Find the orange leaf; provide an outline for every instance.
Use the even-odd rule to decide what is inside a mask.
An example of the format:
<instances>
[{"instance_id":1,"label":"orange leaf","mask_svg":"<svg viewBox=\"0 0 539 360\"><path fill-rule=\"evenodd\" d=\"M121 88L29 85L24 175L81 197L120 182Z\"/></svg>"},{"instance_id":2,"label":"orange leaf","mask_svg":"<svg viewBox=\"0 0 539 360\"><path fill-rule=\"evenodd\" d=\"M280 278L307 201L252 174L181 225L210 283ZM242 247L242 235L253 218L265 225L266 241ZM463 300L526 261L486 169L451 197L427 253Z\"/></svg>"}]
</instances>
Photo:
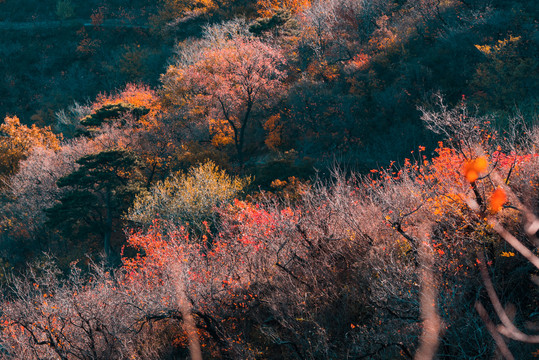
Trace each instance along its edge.
<instances>
[{"instance_id":1,"label":"orange leaf","mask_svg":"<svg viewBox=\"0 0 539 360\"><path fill-rule=\"evenodd\" d=\"M465 175L467 180L471 183L475 182L479 176L477 172L476 171L472 169L469 169L465 171Z\"/></svg>"},{"instance_id":2,"label":"orange leaf","mask_svg":"<svg viewBox=\"0 0 539 360\"><path fill-rule=\"evenodd\" d=\"M490 208L492 213L495 213L501 210L503 205L507 201L507 197L505 191L501 188L497 188L492 194L490 198Z\"/></svg>"},{"instance_id":3,"label":"orange leaf","mask_svg":"<svg viewBox=\"0 0 539 360\"><path fill-rule=\"evenodd\" d=\"M475 159L467 162L464 167L464 174L467 180L471 183L475 182L478 178L480 173L484 172L488 167L488 162L485 157L481 156L481 157Z\"/></svg>"}]
</instances>

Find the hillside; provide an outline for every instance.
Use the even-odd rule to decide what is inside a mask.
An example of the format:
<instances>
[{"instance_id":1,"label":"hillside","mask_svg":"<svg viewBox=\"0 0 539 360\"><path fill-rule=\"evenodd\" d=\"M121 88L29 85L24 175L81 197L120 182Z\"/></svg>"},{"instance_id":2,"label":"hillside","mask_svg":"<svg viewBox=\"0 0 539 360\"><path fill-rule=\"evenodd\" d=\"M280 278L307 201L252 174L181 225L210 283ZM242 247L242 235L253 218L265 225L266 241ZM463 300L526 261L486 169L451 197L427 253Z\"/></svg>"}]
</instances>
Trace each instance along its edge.
<instances>
[{"instance_id":1,"label":"hillside","mask_svg":"<svg viewBox=\"0 0 539 360\"><path fill-rule=\"evenodd\" d=\"M416 359L531 358L539 356L537 328L538 204L539 5L526 0L156 0L49 0L0 0L0 116L0 287L0 359Z\"/></svg>"}]
</instances>

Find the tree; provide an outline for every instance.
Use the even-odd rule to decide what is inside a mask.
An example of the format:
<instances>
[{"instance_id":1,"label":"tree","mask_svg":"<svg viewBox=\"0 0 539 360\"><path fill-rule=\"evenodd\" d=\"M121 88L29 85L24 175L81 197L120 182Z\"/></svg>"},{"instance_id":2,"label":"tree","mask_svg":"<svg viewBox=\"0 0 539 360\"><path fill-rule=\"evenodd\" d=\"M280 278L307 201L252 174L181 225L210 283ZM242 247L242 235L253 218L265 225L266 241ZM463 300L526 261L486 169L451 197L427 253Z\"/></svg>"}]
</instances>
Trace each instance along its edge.
<instances>
[{"instance_id":1,"label":"tree","mask_svg":"<svg viewBox=\"0 0 539 360\"><path fill-rule=\"evenodd\" d=\"M280 11L284 10L289 11L295 14L307 7L311 5L311 0L258 0L256 4L259 10L259 13L264 16L271 16Z\"/></svg>"},{"instance_id":2,"label":"tree","mask_svg":"<svg viewBox=\"0 0 539 360\"><path fill-rule=\"evenodd\" d=\"M238 195L249 183L251 179L241 179L237 177L230 177L211 160L190 169L187 174L178 173L161 182L156 183L149 191L140 193L129 210L128 219L147 228L157 219L169 221L179 226L186 226L199 230L204 230L203 222L215 223L214 214L218 206L222 206Z\"/></svg>"},{"instance_id":3,"label":"tree","mask_svg":"<svg viewBox=\"0 0 539 360\"><path fill-rule=\"evenodd\" d=\"M187 0L160 0L158 3L157 13L151 17L151 22L154 28L160 29L160 28L175 22L183 21L203 15L214 10L218 9L222 2L226 2L227 0L222 1L208 0L197 0L193 1Z\"/></svg>"},{"instance_id":4,"label":"tree","mask_svg":"<svg viewBox=\"0 0 539 360\"><path fill-rule=\"evenodd\" d=\"M255 20L249 27L249 31L256 36L260 36L271 31L275 35L279 34L277 30L284 27L292 18L291 13L285 10L281 10L272 15L268 17L262 17Z\"/></svg>"},{"instance_id":5,"label":"tree","mask_svg":"<svg viewBox=\"0 0 539 360\"><path fill-rule=\"evenodd\" d=\"M537 103L539 63L536 56L530 50L533 46L521 36L510 36L506 39L498 40L496 44L475 45L483 56L485 61L478 66L472 82L472 87L475 91L474 100L486 111L498 110L509 112L518 107L533 114Z\"/></svg>"},{"instance_id":6,"label":"tree","mask_svg":"<svg viewBox=\"0 0 539 360\"><path fill-rule=\"evenodd\" d=\"M280 51L258 40L240 36L215 47L203 48L195 57L194 62L180 62L169 68L162 78L166 93L173 94L178 92L191 94L190 101L196 105L193 109L193 114L203 114L207 120L212 133L214 144L226 144L232 142L235 146L239 165L243 166L245 159L244 148L247 129L251 126L256 112L269 106L275 99L283 87L284 74L281 69L285 62L284 58Z\"/></svg>"},{"instance_id":7,"label":"tree","mask_svg":"<svg viewBox=\"0 0 539 360\"><path fill-rule=\"evenodd\" d=\"M0 214L0 223L3 253L13 263L26 264L31 259L27 258L17 259L18 254L27 254L39 255L44 251L58 251L50 242L50 232L43 226L47 218L45 210L53 206L66 190L58 187L56 183L62 177L76 170L76 160L97 150L95 146L88 138L79 138L63 143L60 149L56 150L38 147L33 150L28 157L20 163L18 172L10 177L1 193L3 197Z\"/></svg>"},{"instance_id":8,"label":"tree","mask_svg":"<svg viewBox=\"0 0 539 360\"><path fill-rule=\"evenodd\" d=\"M23 275L9 278L10 291L2 294L3 311L0 321L1 325L0 340L3 349L2 358L7 359L119 360L128 358L141 360L169 358L174 355L180 355L182 349L178 344L181 340L181 314L165 306L168 294L148 283L140 281L128 268L113 270L103 264L91 264L90 268L85 270L72 266L67 276L62 276L61 270L48 258L44 263L27 267Z\"/></svg>"},{"instance_id":9,"label":"tree","mask_svg":"<svg viewBox=\"0 0 539 360\"><path fill-rule=\"evenodd\" d=\"M107 260L111 261L111 239L113 234L120 222L121 217L131 203L141 184L139 169L139 162L133 154L125 150L107 150L80 158L76 163L81 167L58 180L57 185L61 188L68 188L69 190L60 200L60 202L47 211L49 226L63 230L64 234L74 236L94 233L101 234L103 241L103 247Z\"/></svg>"},{"instance_id":10,"label":"tree","mask_svg":"<svg viewBox=\"0 0 539 360\"><path fill-rule=\"evenodd\" d=\"M109 94L105 93L99 94L92 105L92 112L89 116L94 116L98 119L103 120L107 118L117 118L123 113L131 113L141 125L148 127L154 125L153 119L161 110L159 99L155 91L145 85L140 85L128 83L123 90ZM90 119L87 115L86 119Z\"/></svg>"},{"instance_id":11,"label":"tree","mask_svg":"<svg viewBox=\"0 0 539 360\"><path fill-rule=\"evenodd\" d=\"M17 172L20 161L28 157L33 148L40 147L55 150L59 150L60 141L59 137L52 133L50 127L40 128L34 125L30 127L21 124L17 117L6 117L0 127L0 178L6 178Z\"/></svg>"},{"instance_id":12,"label":"tree","mask_svg":"<svg viewBox=\"0 0 539 360\"><path fill-rule=\"evenodd\" d=\"M91 114L81 119L81 124L88 127L97 127L101 126L104 122L120 118L123 114L128 113L132 114L135 118L139 118L149 113L150 110L144 107L134 107L133 105L126 103L119 103L117 104L110 104L104 105L98 109Z\"/></svg>"},{"instance_id":13,"label":"tree","mask_svg":"<svg viewBox=\"0 0 539 360\"><path fill-rule=\"evenodd\" d=\"M388 0L363 1L347 0L329 0L325 1L314 1L312 5L304 9L301 15L302 37L301 41L303 45L311 48L319 59L334 63L346 60L351 60L361 49L365 50L368 42L375 40L375 31L385 27L388 18L385 14L390 12L392 5Z\"/></svg>"}]
</instances>

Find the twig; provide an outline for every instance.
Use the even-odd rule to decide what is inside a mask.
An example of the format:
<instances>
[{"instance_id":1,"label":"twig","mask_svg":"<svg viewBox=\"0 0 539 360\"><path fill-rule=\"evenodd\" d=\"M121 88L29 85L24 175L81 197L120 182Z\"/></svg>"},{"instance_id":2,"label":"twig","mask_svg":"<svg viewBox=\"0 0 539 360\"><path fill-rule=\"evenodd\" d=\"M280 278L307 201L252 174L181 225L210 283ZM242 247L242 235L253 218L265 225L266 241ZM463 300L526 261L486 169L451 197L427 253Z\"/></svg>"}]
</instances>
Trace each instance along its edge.
<instances>
[{"instance_id":1,"label":"twig","mask_svg":"<svg viewBox=\"0 0 539 360\"><path fill-rule=\"evenodd\" d=\"M489 317L486 310L480 302L476 302L475 307L478 313L485 324L488 330L491 334L495 341L501 353L505 359L510 360L515 360L512 354L508 348L503 338L499 333L496 328L496 327L492 322Z\"/></svg>"}]
</instances>

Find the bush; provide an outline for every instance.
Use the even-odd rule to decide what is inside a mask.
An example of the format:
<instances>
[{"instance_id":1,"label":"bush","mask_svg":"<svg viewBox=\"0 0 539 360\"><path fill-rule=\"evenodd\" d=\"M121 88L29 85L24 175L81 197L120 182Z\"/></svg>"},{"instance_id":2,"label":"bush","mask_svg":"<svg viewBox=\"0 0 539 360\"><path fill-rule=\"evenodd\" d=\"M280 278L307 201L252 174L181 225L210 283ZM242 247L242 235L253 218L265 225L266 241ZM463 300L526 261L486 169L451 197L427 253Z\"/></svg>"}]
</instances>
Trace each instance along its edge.
<instances>
[{"instance_id":1,"label":"bush","mask_svg":"<svg viewBox=\"0 0 539 360\"><path fill-rule=\"evenodd\" d=\"M207 222L211 225L216 223L216 216L215 209L219 206L224 205L238 195L250 182L250 178L230 177L212 161L208 161L188 170L187 174L179 172L162 182L159 182L147 191L137 196L126 218L137 224L147 228L156 219L166 220L174 224L187 226L202 231L206 229L202 222Z\"/></svg>"}]
</instances>

